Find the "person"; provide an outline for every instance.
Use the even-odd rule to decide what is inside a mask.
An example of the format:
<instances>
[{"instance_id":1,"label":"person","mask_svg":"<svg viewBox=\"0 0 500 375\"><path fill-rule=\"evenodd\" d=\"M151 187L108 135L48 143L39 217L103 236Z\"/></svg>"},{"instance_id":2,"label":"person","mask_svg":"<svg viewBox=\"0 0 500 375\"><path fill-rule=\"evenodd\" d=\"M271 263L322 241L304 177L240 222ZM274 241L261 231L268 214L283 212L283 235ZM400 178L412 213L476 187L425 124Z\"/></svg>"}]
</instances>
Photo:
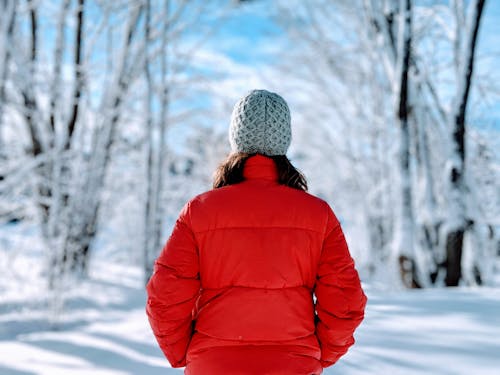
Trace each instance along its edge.
<instances>
[{"instance_id":1,"label":"person","mask_svg":"<svg viewBox=\"0 0 500 375\"><path fill-rule=\"evenodd\" d=\"M306 179L288 160L286 153L291 141L291 125L289 107L280 95L263 90L253 90L238 101L233 109L229 133L231 153L216 171L213 189L195 197L184 206L162 251L155 263L154 272L147 285L147 316L159 345L172 367L186 367L184 373L189 375L236 374L321 374L324 368L333 365L354 343L353 333L363 319L366 299L338 219L325 201L308 193Z\"/></svg>"}]
</instances>

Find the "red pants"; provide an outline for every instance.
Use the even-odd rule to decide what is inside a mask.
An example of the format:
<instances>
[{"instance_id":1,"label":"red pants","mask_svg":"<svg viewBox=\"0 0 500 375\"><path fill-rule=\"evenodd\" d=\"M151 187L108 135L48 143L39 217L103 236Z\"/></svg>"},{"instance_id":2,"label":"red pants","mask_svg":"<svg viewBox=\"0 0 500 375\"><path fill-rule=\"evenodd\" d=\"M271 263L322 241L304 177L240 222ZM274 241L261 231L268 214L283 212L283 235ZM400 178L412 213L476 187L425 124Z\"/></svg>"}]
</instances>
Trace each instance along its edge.
<instances>
[{"instance_id":1,"label":"red pants","mask_svg":"<svg viewBox=\"0 0 500 375\"><path fill-rule=\"evenodd\" d=\"M315 358L290 352L284 347L273 345L275 346L235 346L217 347L209 349L190 355L189 361L185 370L185 375L317 375L321 374L323 370L319 361Z\"/></svg>"}]
</instances>

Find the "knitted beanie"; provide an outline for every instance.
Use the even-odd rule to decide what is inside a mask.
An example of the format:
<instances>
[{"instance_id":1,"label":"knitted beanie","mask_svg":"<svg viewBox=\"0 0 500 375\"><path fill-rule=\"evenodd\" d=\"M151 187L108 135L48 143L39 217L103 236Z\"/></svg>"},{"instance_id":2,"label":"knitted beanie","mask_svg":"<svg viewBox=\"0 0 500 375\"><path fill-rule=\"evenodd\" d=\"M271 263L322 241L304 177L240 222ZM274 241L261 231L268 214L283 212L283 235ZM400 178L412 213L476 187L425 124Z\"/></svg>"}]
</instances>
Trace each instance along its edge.
<instances>
[{"instance_id":1,"label":"knitted beanie","mask_svg":"<svg viewBox=\"0 0 500 375\"><path fill-rule=\"evenodd\" d=\"M270 156L275 155L285 155L290 144L291 140L291 121L290 112L287 104L283 98L277 94L264 90L252 90L238 101L234 107L231 118L231 122L229 132L229 136L232 152L258 153Z\"/></svg>"}]
</instances>

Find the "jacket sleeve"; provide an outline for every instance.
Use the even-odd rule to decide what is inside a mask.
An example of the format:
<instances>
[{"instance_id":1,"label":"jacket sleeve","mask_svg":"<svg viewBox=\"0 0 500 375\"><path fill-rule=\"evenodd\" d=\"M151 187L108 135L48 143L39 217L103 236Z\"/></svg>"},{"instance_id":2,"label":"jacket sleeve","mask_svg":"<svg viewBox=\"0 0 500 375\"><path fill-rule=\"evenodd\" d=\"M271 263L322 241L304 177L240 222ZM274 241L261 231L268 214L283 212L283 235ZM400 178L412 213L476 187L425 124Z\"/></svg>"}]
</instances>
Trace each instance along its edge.
<instances>
[{"instance_id":1,"label":"jacket sleeve","mask_svg":"<svg viewBox=\"0 0 500 375\"><path fill-rule=\"evenodd\" d=\"M316 297L315 309L317 314L316 319L316 333L321 349L321 362L324 368L333 365L354 343L353 333L364 318L364 311L367 299L362 289L358 274L354 266L354 262L350 255L346 241L339 222L328 205L328 219L322 251L320 258L314 292Z\"/></svg>"},{"instance_id":2,"label":"jacket sleeve","mask_svg":"<svg viewBox=\"0 0 500 375\"><path fill-rule=\"evenodd\" d=\"M200 289L198 252L194 236L190 226L188 203L183 209L175 224L172 232L154 266L154 271L146 287L148 296L146 308L146 312L151 326L159 345L172 367L182 367L186 365L186 352L193 333L193 322L192 311L195 305Z\"/></svg>"}]
</instances>

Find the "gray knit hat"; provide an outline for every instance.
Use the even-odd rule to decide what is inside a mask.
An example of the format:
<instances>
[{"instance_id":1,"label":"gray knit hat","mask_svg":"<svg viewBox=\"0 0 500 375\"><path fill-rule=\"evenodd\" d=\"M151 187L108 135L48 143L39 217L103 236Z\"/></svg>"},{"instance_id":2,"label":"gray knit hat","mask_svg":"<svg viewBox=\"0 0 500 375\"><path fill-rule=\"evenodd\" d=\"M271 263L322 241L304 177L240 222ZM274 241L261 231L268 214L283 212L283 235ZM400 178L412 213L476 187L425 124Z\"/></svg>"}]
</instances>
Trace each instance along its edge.
<instances>
[{"instance_id":1,"label":"gray knit hat","mask_svg":"<svg viewBox=\"0 0 500 375\"><path fill-rule=\"evenodd\" d=\"M291 121L290 112L287 104L283 98L277 94L264 90L252 90L238 101L234 107L231 118L231 122L229 132L229 136L232 152L258 153L270 156L273 155L285 155L290 144L291 140Z\"/></svg>"}]
</instances>

